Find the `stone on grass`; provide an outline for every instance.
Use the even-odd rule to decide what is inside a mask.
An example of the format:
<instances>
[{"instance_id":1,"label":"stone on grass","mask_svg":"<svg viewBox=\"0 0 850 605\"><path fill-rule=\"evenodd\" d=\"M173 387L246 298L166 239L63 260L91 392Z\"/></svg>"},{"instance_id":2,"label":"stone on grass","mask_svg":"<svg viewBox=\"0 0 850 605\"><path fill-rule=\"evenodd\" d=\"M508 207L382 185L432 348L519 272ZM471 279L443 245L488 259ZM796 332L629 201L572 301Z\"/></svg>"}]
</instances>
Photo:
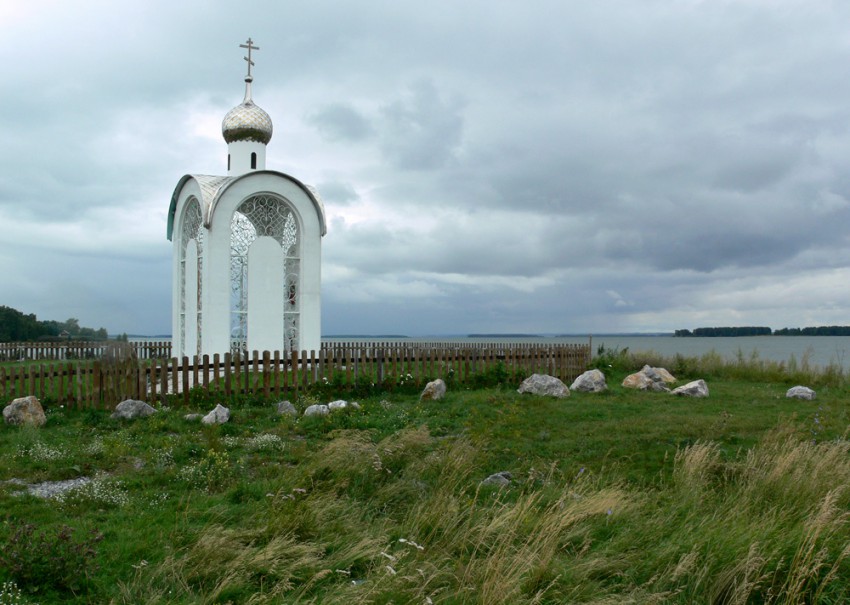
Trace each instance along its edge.
<instances>
[{"instance_id":1,"label":"stone on grass","mask_svg":"<svg viewBox=\"0 0 850 605\"><path fill-rule=\"evenodd\" d=\"M115 419L122 419L131 420L137 418L150 416L158 411L145 402L137 400L128 399L119 403L116 407L111 417Z\"/></svg>"},{"instance_id":2,"label":"stone on grass","mask_svg":"<svg viewBox=\"0 0 850 605\"><path fill-rule=\"evenodd\" d=\"M184 420L192 422L195 422L200 421L203 417L203 415L199 413L190 413L185 415L184 416Z\"/></svg>"},{"instance_id":3,"label":"stone on grass","mask_svg":"<svg viewBox=\"0 0 850 605\"><path fill-rule=\"evenodd\" d=\"M665 368L653 367L646 365L640 371L656 382L675 383L677 380Z\"/></svg>"},{"instance_id":4,"label":"stone on grass","mask_svg":"<svg viewBox=\"0 0 850 605\"><path fill-rule=\"evenodd\" d=\"M816 392L808 387L798 385L789 389L786 393L786 398L794 398L806 400L812 400L816 399Z\"/></svg>"},{"instance_id":5,"label":"stone on grass","mask_svg":"<svg viewBox=\"0 0 850 605\"><path fill-rule=\"evenodd\" d=\"M278 415L287 415L291 417L297 417L298 413L294 405L290 401L287 400L276 403L276 411Z\"/></svg>"},{"instance_id":6,"label":"stone on grass","mask_svg":"<svg viewBox=\"0 0 850 605\"><path fill-rule=\"evenodd\" d=\"M512 474L508 471L503 471L491 475L482 481L481 480L481 485L493 485L503 487L510 485L512 480Z\"/></svg>"},{"instance_id":7,"label":"stone on grass","mask_svg":"<svg viewBox=\"0 0 850 605\"><path fill-rule=\"evenodd\" d=\"M520 394L528 393L536 395L551 396L561 398L570 396L569 388L559 379L549 375L534 374L522 382L518 390Z\"/></svg>"},{"instance_id":8,"label":"stone on grass","mask_svg":"<svg viewBox=\"0 0 850 605\"><path fill-rule=\"evenodd\" d=\"M222 424L228 422L230 418L230 410L218 403L216 407L200 420L202 423L207 425L218 424Z\"/></svg>"},{"instance_id":9,"label":"stone on grass","mask_svg":"<svg viewBox=\"0 0 850 605\"><path fill-rule=\"evenodd\" d=\"M350 402L343 400L337 400L327 404L329 412L332 412L340 410L351 409L360 410L360 405L356 402Z\"/></svg>"},{"instance_id":10,"label":"stone on grass","mask_svg":"<svg viewBox=\"0 0 850 605\"><path fill-rule=\"evenodd\" d=\"M39 427L43 426L46 422L46 416L39 400L34 395L15 399L3 409L3 416L6 424L15 425L29 425Z\"/></svg>"},{"instance_id":11,"label":"stone on grass","mask_svg":"<svg viewBox=\"0 0 850 605\"><path fill-rule=\"evenodd\" d=\"M646 391L664 392L668 391L667 382L675 382L675 379L664 368L655 368L645 365L641 371L630 375L625 378L622 383L623 387Z\"/></svg>"},{"instance_id":12,"label":"stone on grass","mask_svg":"<svg viewBox=\"0 0 850 605\"><path fill-rule=\"evenodd\" d=\"M304 410L303 417L317 416L327 416L330 411L328 405L322 404L314 404L308 407Z\"/></svg>"},{"instance_id":13,"label":"stone on grass","mask_svg":"<svg viewBox=\"0 0 850 605\"><path fill-rule=\"evenodd\" d=\"M570 391L587 392L601 392L607 390L606 380L604 374L599 369L593 369L585 372L575 379L575 381L569 386Z\"/></svg>"},{"instance_id":14,"label":"stone on grass","mask_svg":"<svg viewBox=\"0 0 850 605\"><path fill-rule=\"evenodd\" d=\"M675 395L695 397L708 397L709 393L708 388L704 380L700 379L686 384L671 391L671 394Z\"/></svg>"},{"instance_id":15,"label":"stone on grass","mask_svg":"<svg viewBox=\"0 0 850 605\"><path fill-rule=\"evenodd\" d=\"M428 383L427 383L420 396L420 400L431 400L435 401L441 399L445 396L447 389L446 383L441 379L437 379Z\"/></svg>"}]
</instances>

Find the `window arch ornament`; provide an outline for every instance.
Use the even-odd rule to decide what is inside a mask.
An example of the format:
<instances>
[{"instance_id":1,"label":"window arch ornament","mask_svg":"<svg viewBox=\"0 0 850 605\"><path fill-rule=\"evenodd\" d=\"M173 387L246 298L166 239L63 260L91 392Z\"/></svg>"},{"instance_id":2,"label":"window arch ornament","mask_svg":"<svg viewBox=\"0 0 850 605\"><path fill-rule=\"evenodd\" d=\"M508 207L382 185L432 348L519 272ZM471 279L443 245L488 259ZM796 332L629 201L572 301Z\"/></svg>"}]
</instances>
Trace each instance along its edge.
<instances>
[{"instance_id":1,"label":"window arch ornament","mask_svg":"<svg viewBox=\"0 0 850 605\"><path fill-rule=\"evenodd\" d=\"M280 344L283 351L288 352L298 349L300 324L300 274L299 231L296 217L286 200L272 195L262 194L253 196L240 203L231 220L231 287L230 298L231 320L231 349L235 352L247 352L247 333L249 304L248 295L248 253L252 243L259 237L268 236L276 240L283 250L282 285L284 289L283 304L280 315L283 326L284 342Z\"/></svg>"},{"instance_id":2,"label":"window arch ornament","mask_svg":"<svg viewBox=\"0 0 850 605\"><path fill-rule=\"evenodd\" d=\"M188 198L181 223L180 246L180 334L184 354L188 354L193 351L200 355L202 338L202 303L204 231L200 204L195 196ZM196 317L186 318L186 285L188 279L195 279L197 286ZM188 244L193 238L196 242L197 256L197 274L192 276L187 275L186 266ZM197 343L185 343L187 321L195 321L197 326Z\"/></svg>"}]
</instances>

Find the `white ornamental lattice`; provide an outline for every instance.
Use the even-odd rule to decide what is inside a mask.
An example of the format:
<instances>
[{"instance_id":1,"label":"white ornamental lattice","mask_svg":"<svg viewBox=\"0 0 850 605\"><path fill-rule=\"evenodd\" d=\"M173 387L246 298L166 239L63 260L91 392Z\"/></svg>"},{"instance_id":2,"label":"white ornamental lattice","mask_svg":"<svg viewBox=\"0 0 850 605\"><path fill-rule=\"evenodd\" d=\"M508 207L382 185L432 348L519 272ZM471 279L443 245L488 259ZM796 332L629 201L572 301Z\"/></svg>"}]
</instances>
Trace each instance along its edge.
<instances>
[{"instance_id":1,"label":"white ornamental lattice","mask_svg":"<svg viewBox=\"0 0 850 605\"><path fill-rule=\"evenodd\" d=\"M266 236L274 238L281 246L284 252L283 280L284 288L284 307L281 311L284 330L284 350L291 350L298 347L298 339L300 319L298 314L300 261L297 254L298 234L297 221L288 204L282 199L267 195L256 195L243 202L237 209L231 221L231 342L234 351L247 351L247 320L249 304L248 295L248 250L257 237Z\"/></svg>"}]
</instances>

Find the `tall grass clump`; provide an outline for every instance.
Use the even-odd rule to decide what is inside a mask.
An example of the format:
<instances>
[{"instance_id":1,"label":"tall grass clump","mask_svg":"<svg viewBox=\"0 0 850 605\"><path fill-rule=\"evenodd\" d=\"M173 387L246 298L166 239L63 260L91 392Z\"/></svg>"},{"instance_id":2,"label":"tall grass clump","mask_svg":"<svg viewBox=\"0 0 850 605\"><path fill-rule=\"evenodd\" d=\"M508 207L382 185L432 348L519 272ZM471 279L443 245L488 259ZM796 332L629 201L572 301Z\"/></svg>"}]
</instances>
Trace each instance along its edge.
<instances>
[{"instance_id":1,"label":"tall grass clump","mask_svg":"<svg viewBox=\"0 0 850 605\"><path fill-rule=\"evenodd\" d=\"M839 603L850 597L846 580L850 550L850 529L848 522L850 467L850 444L842 440L820 443L802 442L792 437L789 429L780 429L738 460L723 460L722 450L714 443L696 443L676 453L670 487L651 495L641 514L631 518L629 525L603 549L603 559L625 554L623 570L630 579L622 588L644 594L666 594L665 602L756 603ZM652 544L651 551L640 546Z\"/></svg>"}]
</instances>

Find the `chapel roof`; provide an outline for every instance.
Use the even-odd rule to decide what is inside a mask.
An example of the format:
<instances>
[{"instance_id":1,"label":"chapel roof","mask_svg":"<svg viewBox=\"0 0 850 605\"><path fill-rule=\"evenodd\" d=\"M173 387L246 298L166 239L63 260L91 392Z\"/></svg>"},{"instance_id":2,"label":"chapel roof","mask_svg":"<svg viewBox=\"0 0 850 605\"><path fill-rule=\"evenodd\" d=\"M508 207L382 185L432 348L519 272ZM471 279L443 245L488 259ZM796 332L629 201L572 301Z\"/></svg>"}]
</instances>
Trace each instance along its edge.
<instances>
[{"instance_id":1,"label":"chapel roof","mask_svg":"<svg viewBox=\"0 0 850 605\"><path fill-rule=\"evenodd\" d=\"M179 181L172 195L167 220L167 238L171 241L178 199L185 186L192 182L196 183L200 191L200 202L204 225L209 228L214 210L217 202L226 192L229 187L240 180L268 176L285 181L290 181L305 193L312 203L318 216L321 236L326 235L327 229L324 205L318 191L313 187L305 184L296 178L281 172L268 170L262 170L236 176L222 176L185 174Z\"/></svg>"}]
</instances>

